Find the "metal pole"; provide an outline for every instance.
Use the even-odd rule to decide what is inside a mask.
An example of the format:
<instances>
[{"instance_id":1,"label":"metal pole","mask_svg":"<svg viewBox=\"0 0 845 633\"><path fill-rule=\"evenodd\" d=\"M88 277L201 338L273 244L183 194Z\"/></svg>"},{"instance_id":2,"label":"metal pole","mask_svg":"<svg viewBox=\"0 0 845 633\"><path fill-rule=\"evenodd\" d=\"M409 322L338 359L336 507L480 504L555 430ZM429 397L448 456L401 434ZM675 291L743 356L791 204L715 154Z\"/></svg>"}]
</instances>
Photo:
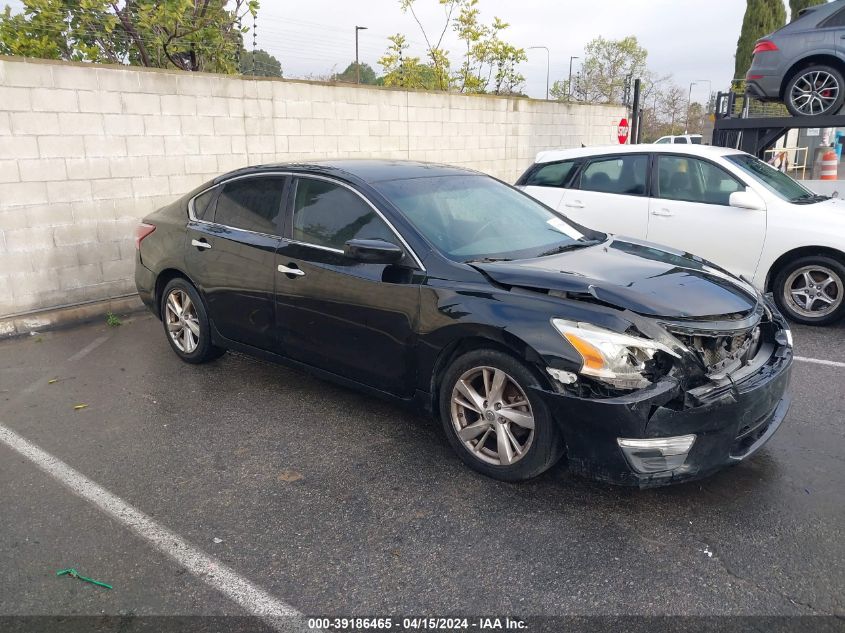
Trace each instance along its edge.
<instances>
[{"instance_id":1,"label":"metal pole","mask_svg":"<svg viewBox=\"0 0 845 633\"><path fill-rule=\"evenodd\" d=\"M526 48L526 50L537 49L545 49L547 56L546 89L546 100L550 99L549 98L549 90L550 68L550 51L548 47L544 46L531 46Z\"/></svg>"},{"instance_id":2,"label":"metal pole","mask_svg":"<svg viewBox=\"0 0 845 633\"><path fill-rule=\"evenodd\" d=\"M632 128L630 131L630 144L638 144L639 132L641 124L640 106L641 88L641 81L638 77L634 82L632 110Z\"/></svg>"},{"instance_id":3,"label":"metal pole","mask_svg":"<svg viewBox=\"0 0 845 633\"><path fill-rule=\"evenodd\" d=\"M355 57L356 79L356 84L360 84L360 75L359 52L359 30L365 30L369 27L359 26L355 25Z\"/></svg>"},{"instance_id":4,"label":"metal pole","mask_svg":"<svg viewBox=\"0 0 845 633\"><path fill-rule=\"evenodd\" d=\"M697 82L691 82L689 87L688 102L686 117L685 129L684 134L688 134L689 119L690 115L691 99L691 94L693 86L697 84Z\"/></svg>"},{"instance_id":5,"label":"metal pole","mask_svg":"<svg viewBox=\"0 0 845 633\"><path fill-rule=\"evenodd\" d=\"M574 59L579 59L579 56L570 56L569 73L568 96L571 100L572 94L572 68Z\"/></svg>"}]
</instances>

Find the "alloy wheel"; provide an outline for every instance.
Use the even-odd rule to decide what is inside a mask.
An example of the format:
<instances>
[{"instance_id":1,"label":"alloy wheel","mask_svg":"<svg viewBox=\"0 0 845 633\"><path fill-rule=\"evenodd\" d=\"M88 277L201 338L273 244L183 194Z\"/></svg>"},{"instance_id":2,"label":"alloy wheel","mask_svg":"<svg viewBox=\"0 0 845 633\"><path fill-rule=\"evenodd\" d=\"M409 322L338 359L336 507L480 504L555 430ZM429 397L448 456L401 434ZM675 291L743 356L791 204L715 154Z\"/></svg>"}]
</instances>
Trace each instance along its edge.
<instances>
[{"instance_id":1,"label":"alloy wheel","mask_svg":"<svg viewBox=\"0 0 845 633\"><path fill-rule=\"evenodd\" d=\"M799 314L807 318L821 318L826 316L837 309L843 301L843 281L838 274L829 268L819 265L813 265L799 268L792 272L787 279L783 289L784 302Z\"/></svg>"},{"instance_id":2,"label":"alloy wheel","mask_svg":"<svg viewBox=\"0 0 845 633\"><path fill-rule=\"evenodd\" d=\"M496 465L507 466L516 463L528 453L534 438L535 422L531 406L522 388L510 375L494 367L483 366L470 369L460 376L453 389L451 399L451 420L458 437L470 454L482 461Z\"/></svg>"},{"instance_id":3,"label":"alloy wheel","mask_svg":"<svg viewBox=\"0 0 845 633\"><path fill-rule=\"evenodd\" d=\"M165 306L165 319L168 332L175 346L185 354L190 354L196 350L200 339L200 328L196 308L188 294L183 289L175 288L168 295Z\"/></svg>"},{"instance_id":4,"label":"alloy wheel","mask_svg":"<svg viewBox=\"0 0 845 633\"><path fill-rule=\"evenodd\" d=\"M837 100L840 90L839 81L831 74L824 71L811 71L798 78L793 85L790 94L790 99L795 110L806 116L813 116L822 114L830 110Z\"/></svg>"}]
</instances>

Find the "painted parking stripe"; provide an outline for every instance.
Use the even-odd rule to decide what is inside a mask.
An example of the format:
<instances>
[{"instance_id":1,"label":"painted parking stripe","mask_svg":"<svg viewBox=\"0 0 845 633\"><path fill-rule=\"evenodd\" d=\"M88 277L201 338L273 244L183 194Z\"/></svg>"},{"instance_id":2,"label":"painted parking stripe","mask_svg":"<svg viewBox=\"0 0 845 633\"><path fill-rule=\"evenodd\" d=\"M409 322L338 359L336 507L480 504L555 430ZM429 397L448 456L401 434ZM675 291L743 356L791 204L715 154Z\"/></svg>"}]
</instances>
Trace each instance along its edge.
<instances>
[{"instance_id":1,"label":"painted parking stripe","mask_svg":"<svg viewBox=\"0 0 845 633\"><path fill-rule=\"evenodd\" d=\"M111 337L108 335L104 335L96 339L88 345L77 352L67 359L68 362L76 361L81 359L98 347L107 341Z\"/></svg>"},{"instance_id":2,"label":"painted parking stripe","mask_svg":"<svg viewBox=\"0 0 845 633\"><path fill-rule=\"evenodd\" d=\"M7 446L32 462L43 471L135 533L155 548L211 587L228 597L251 614L265 619L271 626L281 631L301 631L306 629L303 616L292 607L278 600L213 557L195 548L182 538L63 462L40 448L5 426L0 425L0 441Z\"/></svg>"},{"instance_id":3,"label":"painted parking stripe","mask_svg":"<svg viewBox=\"0 0 845 633\"><path fill-rule=\"evenodd\" d=\"M794 358L795 362L796 361L829 366L843 368L845 368L845 362L832 361L828 360L811 358L796 356Z\"/></svg>"}]
</instances>

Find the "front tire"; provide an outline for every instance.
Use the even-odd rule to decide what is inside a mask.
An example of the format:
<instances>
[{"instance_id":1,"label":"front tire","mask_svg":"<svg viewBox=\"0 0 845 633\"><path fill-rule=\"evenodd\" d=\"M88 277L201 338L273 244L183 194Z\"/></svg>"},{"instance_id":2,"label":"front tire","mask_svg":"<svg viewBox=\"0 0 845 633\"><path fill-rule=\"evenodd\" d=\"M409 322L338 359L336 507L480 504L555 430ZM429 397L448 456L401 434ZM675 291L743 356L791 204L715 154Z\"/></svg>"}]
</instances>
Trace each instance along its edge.
<instances>
[{"instance_id":1,"label":"front tire","mask_svg":"<svg viewBox=\"0 0 845 633\"><path fill-rule=\"evenodd\" d=\"M800 324L821 326L830 324L837 321L845 316L845 265L837 259L823 256L810 256L797 259L782 267L775 278L773 286L774 297L779 309L791 320Z\"/></svg>"},{"instance_id":2,"label":"front tire","mask_svg":"<svg viewBox=\"0 0 845 633\"><path fill-rule=\"evenodd\" d=\"M204 363L215 359L225 353L225 349L214 346L211 341L211 333L209 321L201 299L196 289L183 278L175 278L167 284L161 296L160 314L166 335L172 349L183 361L194 364Z\"/></svg>"},{"instance_id":3,"label":"front tire","mask_svg":"<svg viewBox=\"0 0 845 633\"><path fill-rule=\"evenodd\" d=\"M845 81L842 74L838 69L825 65L815 65L799 71L788 83L784 91L784 99L786 107L792 115L801 117L837 114L842 107L845 100Z\"/></svg>"},{"instance_id":4,"label":"front tire","mask_svg":"<svg viewBox=\"0 0 845 633\"><path fill-rule=\"evenodd\" d=\"M476 350L463 355L456 359L446 371L440 386L440 417L450 444L465 464L483 474L504 481L521 481L535 477L547 470L559 460L564 450L561 434L544 402L530 388L540 386L538 380L530 370L511 356L495 350Z\"/></svg>"}]
</instances>

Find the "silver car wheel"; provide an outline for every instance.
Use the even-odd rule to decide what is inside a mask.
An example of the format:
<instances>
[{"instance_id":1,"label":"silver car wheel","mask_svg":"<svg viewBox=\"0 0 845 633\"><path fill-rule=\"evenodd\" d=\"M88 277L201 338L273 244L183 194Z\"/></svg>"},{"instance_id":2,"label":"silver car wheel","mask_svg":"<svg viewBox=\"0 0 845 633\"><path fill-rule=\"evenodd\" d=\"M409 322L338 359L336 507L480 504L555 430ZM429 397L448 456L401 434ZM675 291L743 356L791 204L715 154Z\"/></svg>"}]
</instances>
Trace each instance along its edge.
<instances>
[{"instance_id":1,"label":"silver car wheel","mask_svg":"<svg viewBox=\"0 0 845 633\"><path fill-rule=\"evenodd\" d=\"M799 77L793 85L789 97L794 108L803 115L814 116L825 113L834 105L839 95L840 87L837 78L825 71L811 71Z\"/></svg>"},{"instance_id":2,"label":"silver car wheel","mask_svg":"<svg viewBox=\"0 0 845 633\"><path fill-rule=\"evenodd\" d=\"M168 332L175 346L184 353L189 354L196 350L199 343L200 333L199 323L196 308L187 293L183 289L175 288L168 295L165 306L165 319Z\"/></svg>"},{"instance_id":3,"label":"silver car wheel","mask_svg":"<svg viewBox=\"0 0 845 633\"><path fill-rule=\"evenodd\" d=\"M534 438L535 423L532 409L523 389L513 378L500 369L484 366L471 369L462 374L453 388L451 400L451 421L458 436L464 446L474 457L489 464L506 466L516 463L528 453Z\"/></svg>"},{"instance_id":4,"label":"silver car wheel","mask_svg":"<svg viewBox=\"0 0 845 633\"><path fill-rule=\"evenodd\" d=\"M838 274L829 268L819 265L812 265L798 268L789 275L783 287L783 300L798 314L807 318L821 318L826 316L837 309L843 301L843 281Z\"/></svg>"}]
</instances>

